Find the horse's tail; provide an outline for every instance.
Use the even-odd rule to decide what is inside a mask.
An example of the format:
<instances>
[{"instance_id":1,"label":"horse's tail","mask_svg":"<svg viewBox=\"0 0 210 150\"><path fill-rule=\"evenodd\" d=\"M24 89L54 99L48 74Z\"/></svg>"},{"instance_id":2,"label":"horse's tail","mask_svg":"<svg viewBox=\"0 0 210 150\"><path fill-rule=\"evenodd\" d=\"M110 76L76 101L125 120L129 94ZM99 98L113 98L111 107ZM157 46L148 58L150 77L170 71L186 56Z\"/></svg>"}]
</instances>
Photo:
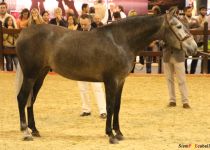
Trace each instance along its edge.
<instances>
[{"instance_id":1,"label":"horse's tail","mask_svg":"<svg viewBox=\"0 0 210 150\"><path fill-rule=\"evenodd\" d=\"M19 93L22 86L23 80L23 73L19 63L18 62L16 73L16 95L17 97ZM30 107L31 106L31 102L32 92L31 92L28 98L27 102L27 106Z\"/></svg>"}]
</instances>

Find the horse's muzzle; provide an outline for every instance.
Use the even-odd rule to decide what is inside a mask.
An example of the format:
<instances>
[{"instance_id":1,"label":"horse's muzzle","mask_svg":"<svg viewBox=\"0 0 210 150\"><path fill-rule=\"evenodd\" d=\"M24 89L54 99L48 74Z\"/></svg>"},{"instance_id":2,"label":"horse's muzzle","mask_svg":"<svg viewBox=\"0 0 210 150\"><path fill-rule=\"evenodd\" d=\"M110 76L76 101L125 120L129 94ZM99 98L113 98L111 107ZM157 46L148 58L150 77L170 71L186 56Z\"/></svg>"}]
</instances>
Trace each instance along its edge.
<instances>
[{"instance_id":1,"label":"horse's muzzle","mask_svg":"<svg viewBox=\"0 0 210 150\"><path fill-rule=\"evenodd\" d=\"M191 38L190 38L183 42L183 48L184 50L188 56L192 56L197 54L197 49L198 47L194 39L193 38L192 36Z\"/></svg>"}]
</instances>

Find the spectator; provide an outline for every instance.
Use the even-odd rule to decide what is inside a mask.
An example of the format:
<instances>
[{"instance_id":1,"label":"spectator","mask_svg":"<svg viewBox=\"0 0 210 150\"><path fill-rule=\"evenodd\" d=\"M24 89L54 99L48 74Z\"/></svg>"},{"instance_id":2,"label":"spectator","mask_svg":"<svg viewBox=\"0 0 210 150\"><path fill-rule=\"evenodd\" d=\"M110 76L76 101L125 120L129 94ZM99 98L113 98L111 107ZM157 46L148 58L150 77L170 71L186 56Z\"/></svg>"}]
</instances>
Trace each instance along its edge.
<instances>
[{"instance_id":1,"label":"spectator","mask_svg":"<svg viewBox=\"0 0 210 150\"><path fill-rule=\"evenodd\" d=\"M97 0L95 4L94 5L95 10L95 14L97 14L103 24L106 24L108 19L108 12L106 12L106 6L103 4L102 0Z\"/></svg>"},{"instance_id":2,"label":"spectator","mask_svg":"<svg viewBox=\"0 0 210 150\"><path fill-rule=\"evenodd\" d=\"M49 24L50 19L50 15L48 11L45 10L44 12L43 10L42 17L45 24Z\"/></svg>"},{"instance_id":3,"label":"spectator","mask_svg":"<svg viewBox=\"0 0 210 150\"><path fill-rule=\"evenodd\" d=\"M116 11L120 12L120 14L121 18L126 18L126 15L124 11L124 7L122 5L118 5L116 9Z\"/></svg>"},{"instance_id":4,"label":"spectator","mask_svg":"<svg viewBox=\"0 0 210 150\"><path fill-rule=\"evenodd\" d=\"M43 19L38 10L39 9L33 8L31 11L30 18L29 16L28 26L33 25L39 24L43 24L44 23Z\"/></svg>"},{"instance_id":5,"label":"spectator","mask_svg":"<svg viewBox=\"0 0 210 150\"><path fill-rule=\"evenodd\" d=\"M103 90L102 85L101 83L93 82L92 83L90 82L78 81L79 89L80 87L80 92L82 103L82 112L80 116L87 116L91 115L90 99L88 91L89 91L89 85L90 83L94 91L95 97L97 101L98 106L100 115L101 118L105 119L106 117L106 110L105 95ZM83 31L90 31L92 29L91 25L91 21L89 16L87 14L83 14L80 18L80 22L82 30Z\"/></svg>"},{"instance_id":6,"label":"spectator","mask_svg":"<svg viewBox=\"0 0 210 150\"><path fill-rule=\"evenodd\" d=\"M97 14L95 14L93 19L93 23L91 24L94 24L95 27L99 27L103 26L103 22L102 24L101 19L99 15Z\"/></svg>"},{"instance_id":7,"label":"spectator","mask_svg":"<svg viewBox=\"0 0 210 150\"><path fill-rule=\"evenodd\" d=\"M7 3L3 2L1 2L0 5L0 21L3 23L6 17L7 19L8 15L10 17L14 20L13 21L15 28L17 28L17 26L15 18L11 15L7 13Z\"/></svg>"},{"instance_id":8,"label":"spectator","mask_svg":"<svg viewBox=\"0 0 210 150\"><path fill-rule=\"evenodd\" d=\"M91 22L92 24L93 20L95 13L95 8L94 7L90 7L89 9L89 13L88 13L91 18Z\"/></svg>"},{"instance_id":9,"label":"spectator","mask_svg":"<svg viewBox=\"0 0 210 150\"><path fill-rule=\"evenodd\" d=\"M205 6L201 6L199 9L199 16L196 18L201 28L204 28L204 24L207 20L207 8ZM193 59L191 65L191 67L190 74L194 74L196 71L198 60L199 59ZM203 45L203 36L197 36L197 38L195 39L199 48L200 47Z\"/></svg>"},{"instance_id":10,"label":"spectator","mask_svg":"<svg viewBox=\"0 0 210 150\"><path fill-rule=\"evenodd\" d=\"M138 15L136 11L137 10L131 9L128 14L129 17L133 16L137 16Z\"/></svg>"},{"instance_id":11,"label":"spectator","mask_svg":"<svg viewBox=\"0 0 210 150\"><path fill-rule=\"evenodd\" d=\"M57 7L54 11L54 17L56 18L53 18L50 20L50 24L53 24L59 26L67 27L68 23L66 22L62 16L62 9L58 7L58 9Z\"/></svg>"},{"instance_id":12,"label":"spectator","mask_svg":"<svg viewBox=\"0 0 210 150\"><path fill-rule=\"evenodd\" d=\"M94 16L95 12L95 8L94 7L90 7L89 9L89 13L87 14L92 15L93 14Z\"/></svg>"},{"instance_id":13,"label":"spectator","mask_svg":"<svg viewBox=\"0 0 210 150\"><path fill-rule=\"evenodd\" d=\"M21 29L28 27L28 23L30 15L30 11L26 8L22 10L19 18L17 21L17 26L20 30Z\"/></svg>"},{"instance_id":14,"label":"spectator","mask_svg":"<svg viewBox=\"0 0 210 150\"><path fill-rule=\"evenodd\" d=\"M73 30L77 30L78 24L77 25L76 20L74 16L73 15L69 15L67 19L68 25L68 29Z\"/></svg>"},{"instance_id":15,"label":"spectator","mask_svg":"<svg viewBox=\"0 0 210 150\"><path fill-rule=\"evenodd\" d=\"M108 16L107 24L108 23L109 23L113 21L114 19L113 14L116 10L115 7L116 7L114 3L109 3Z\"/></svg>"},{"instance_id":16,"label":"spectator","mask_svg":"<svg viewBox=\"0 0 210 150\"><path fill-rule=\"evenodd\" d=\"M192 29L192 22L195 21L197 21L192 18L192 12L193 8L191 6L185 7L184 10L184 15L185 16L181 17L180 18L182 22L188 29ZM187 59L185 61L185 70L186 74L188 74Z\"/></svg>"},{"instance_id":17,"label":"spectator","mask_svg":"<svg viewBox=\"0 0 210 150\"><path fill-rule=\"evenodd\" d=\"M120 12L118 11L114 12L113 15L114 21L120 20L121 18Z\"/></svg>"},{"instance_id":18,"label":"spectator","mask_svg":"<svg viewBox=\"0 0 210 150\"><path fill-rule=\"evenodd\" d=\"M83 3L82 6L82 11L81 15L85 14L89 14L89 5L87 3Z\"/></svg>"},{"instance_id":19,"label":"spectator","mask_svg":"<svg viewBox=\"0 0 210 150\"><path fill-rule=\"evenodd\" d=\"M15 49L15 43L18 36L18 35L3 34L3 45L6 51L8 47L10 49ZM18 60L17 56L13 54L8 54L10 55L5 55L6 61L6 67L7 71L13 71L13 61L15 66L17 69ZM9 17L6 17L3 23L3 26L6 28L11 29L15 29L15 27L12 17L8 16Z\"/></svg>"},{"instance_id":20,"label":"spectator","mask_svg":"<svg viewBox=\"0 0 210 150\"><path fill-rule=\"evenodd\" d=\"M190 6L188 6L184 8L184 16L180 18L183 24L189 29L190 27L190 23L191 23L193 18L192 17L192 12L193 8Z\"/></svg>"}]
</instances>

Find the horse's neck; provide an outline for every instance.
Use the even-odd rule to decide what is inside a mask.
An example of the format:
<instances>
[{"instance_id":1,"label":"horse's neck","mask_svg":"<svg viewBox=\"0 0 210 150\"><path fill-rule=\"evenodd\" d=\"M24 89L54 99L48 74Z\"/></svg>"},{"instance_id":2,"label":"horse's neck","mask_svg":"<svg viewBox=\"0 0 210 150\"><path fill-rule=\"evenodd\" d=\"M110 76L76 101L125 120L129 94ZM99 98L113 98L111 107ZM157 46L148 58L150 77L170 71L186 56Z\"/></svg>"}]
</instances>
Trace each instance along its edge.
<instances>
[{"instance_id":1,"label":"horse's neck","mask_svg":"<svg viewBox=\"0 0 210 150\"><path fill-rule=\"evenodd\" d=\"M164 16L146 16L142 17L138 16L140 17L136 17L129 19L121 24L120 25L118 28L118 31L120 27L122 31L121 34L123 35L119 36L129 42L128 43L129 49L135 52L133 53L139 53L137 52L143 49L147 46L154 40L160 39L162 37L164 20Z\"/></svg>"}]
</instances>

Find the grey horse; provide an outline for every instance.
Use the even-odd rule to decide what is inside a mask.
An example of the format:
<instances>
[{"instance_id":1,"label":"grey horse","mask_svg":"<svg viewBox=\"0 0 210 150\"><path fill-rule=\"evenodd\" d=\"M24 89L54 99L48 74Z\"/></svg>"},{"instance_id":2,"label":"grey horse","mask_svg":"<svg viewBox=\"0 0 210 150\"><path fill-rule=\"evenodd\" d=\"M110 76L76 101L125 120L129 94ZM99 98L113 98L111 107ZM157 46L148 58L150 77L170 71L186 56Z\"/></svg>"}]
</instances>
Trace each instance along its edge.
<instances>
[{"instance_id":1,"label":"grey horse","mask_svg":"<svg viewBox=\"0 0 210 150\"><path fill-rule=\"evenodd\" d=\"M40 136L39 132L36 127L33 110L33 105L36 99L37 95L50 68L57 73L67 78L74 80L97 82L104 82L105 88L107 116L105 131L109 138L109 142L114 144L123 139L123 135L120 129L119 120L119 115L121 100L121 95L125 79L129 74L133 66L134 57L146 46L154 40L159 39L165 41L167 45L177 49L182 50L191 55L196 52L197 46L192 36L178 19L174 15L176 9L172 9L167 13L160 16L139 16L127 18L88 32L72 31L61 27L50 25L36 25L23 30L18 38L16 48L20 66L17 68L17 73L21 74L23 78L19 85L19 90L17 96L20 119L20 123L21 129L24 133L24 140L33 140L32 136ZM27 105L28 121L26 121L25 108L28 101L30 101L30 105ZM32 134L28 129L29 127L32 131ZM20 82L21 78L18 79Z\"/></svg>"}]
</instances>

